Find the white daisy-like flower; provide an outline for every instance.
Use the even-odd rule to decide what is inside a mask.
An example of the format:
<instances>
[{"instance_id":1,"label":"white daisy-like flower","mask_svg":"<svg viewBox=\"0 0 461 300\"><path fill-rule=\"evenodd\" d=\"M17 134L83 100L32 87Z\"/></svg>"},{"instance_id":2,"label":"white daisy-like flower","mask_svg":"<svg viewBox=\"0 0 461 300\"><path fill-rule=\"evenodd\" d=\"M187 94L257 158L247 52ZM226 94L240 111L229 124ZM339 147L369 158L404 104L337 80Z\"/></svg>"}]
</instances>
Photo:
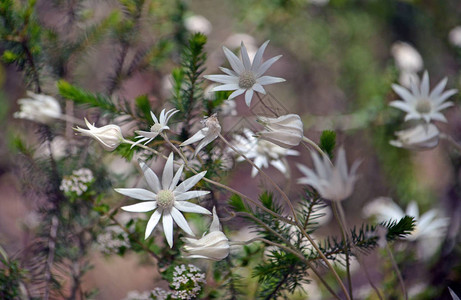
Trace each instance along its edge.
<instances>
[{"instance_id":1,"label":"white daisy-like flower","mask_svg":"<svg viewBox=\"0 0 461 300\"><path fill-rule=\"evenodd\" d=\"M131 147L132 148L138 144L143 143L146 145L151 142L151 141L165 130L170 130L169 126L167 124L169 120L175 113L179 112L179 110L173 109L170 110L165 113L165 108L160 112L159 120L151 110L151 116L154 122L154 123L151 127L149 132L145 131L136 130L135 132L140 135L134 138L140 139L134 143Z\"/></svg>"},{"instance_id":2,"label":"white daisy-like flower","mask_svg":"<svg viewBox=\"0 0 461 300\"><path fill-rule=\"evenodd\" d=\"M180 146L184 146L200 141L196 148L194 152L194 158L199 151L218 137L221 131L221 127L217 118L217 114L213 114L213 115L209 117L205 117L205 119L201 121L204 127L195 134L192 137L180 144Z\"/></svg>"},{"instance_id":3,"label":"white daisy-like flower","mask_svg":"<svg viewBox=\"0 0 461 300\"><path fill-rule=\"evenodd\" d=\"M60 118L62 114L60 104L54 97L42 94L36 94L32 92L28 91L26 95L30 98L23 98L18 100L18 104L20 105L20 111L14 113L14 118L20 118L38 122L48 124Z\"/></svg>"},{"instance_id":4,"label":"white daisy-like flower","mask_svg":"<svg viewBox=\"0 0 461 300\"><path fill-rule=\"evenodd\" d=\"M383 222L391 220L398 221L406 215L413 217L417 225L413 231L407 238L410 241L417 241L420 256L424 258L430 258L436 251L444 236L449 223L449 218L444 217L440 217L440 212L436 209L432 209L421 215L420 215L417 203L413 201L408 205L405 212L395 203L390 198L380 197L367 204L363 209L363 213L365 217L376 216L378 222Z\"/></svg>"},{"instance_id":5,"label":"white daisy-like flower","mask_svg":"<svg viewBox=\"0 0 461 300\"><path fill-rule=\"evenodd\" d=\"M233 145L239 152L244 154L249 159L253 159L254 164L260 168L268 168L270 164L284 174L288 176L288 163L285 156L298 156L300 152L290 149L286 149L266 140L257 138L251 130L245 128L242 133L246 136L238 135L234 136L234 140ZM258 169L252 168L251 176L254 177L258 174ZM236 161L244 161L243 157L239 156Z\"/></svg>"},{"instance_id":6,"label":"white daisy-like flower","mask_svg":"<svg viewBox=\"0 0 461 300\"><path fill-rule=\"evenodd\" d=\"M315 171L303 165L299 164L297 165L300 171L306 176L298 179L298 184L306 184L311 186L316 189L323 198L332 201L341 201L347 198L352 194L355 182L357 179L356 171L360 163L359 161L354 162L349 173L344 148L340 148L337 157L334 167L327 156L325 154L322 159L316 152L310 152L314 163Z\"/></svg>"},{"instance_id":7,"label":"white daisy-like flower","mask_svg":"<svg viewBox=\"0 0 461 300\"><path fill-rule=\"evenodd\" d=\"M136 204L122 207L123 210L131 212L146 212L155 210L148 221L145 234L146 239L149 237L161 218L162 218L163 228L165 236L171 248L173 245L173 219L177 225L189 235L195 236L181 212L192 212L204 214L211 214L211 212L201 206L185 201L205 195L210 192L197 190L193 191L189 191L193 186L205 176L206 170L185 180L178 185L181 176L183 171L184 165L181 166L173 177L173 153L170 153L164 168L161 182L155 173L144 163L140 161L140 165L151 191L139 188L118 188L114 190L119 193L139 200L143 200L143 202Z\"/></svg>"},{"instance_id":8,"label":"white daisy-like flower","mask_svg":"<svg viewBox=\"0 0 461 300\"><path fill-rule=\"evenodd\" d=\"M281 57L281 55L271 58L263 63L262 60L263 54L269 41L266 41L258 50L252 62L251 62L246 48L243 42L241 44L241 61L230 49L223 47L224 52L233 70L221 67L219 68L227 75L208 75L204 77L212 81L221 83L223 84L212 89L215 91L230 91L235 90L228 98L232 99L244 93L245 93L245 102L249 108L254 92L266 94L266 90L262 86L285 81L283 78L268 76L262 76L269 68L274 63Z\"/></svg>"},{"instance_id":9,"label":"white daisy-like flower","mask_svg":"<svg viewBox=\"0 0 461 300\"><path fill-rule=\"evenodd\" d=\"M390 102L390 106L394 107L406 112L405 121L416 119L422 119L429 123L432 120L436 120L444 122L447 122L446 118L440 111L453 105L453 102L445 102L449 97L455 94L457 90L453 89L443 92L447 82L447 78L445 78L437 84L437 85L430 93L430 89L428 72L425 71L421 83L415 82L411 82L411 89L409 90L399 85L395 84L392 85L393 90L400 96L402 100L394 101Z\"/></svg>"},{"instance_id":10,"label":"white daisy-like flower","mask_svg":"<svg viewBox=\"0 0 461 300\"><path fill-rule=\"evenodd\" d=\"M397 140L390 141L390 144L396 147L409 149L410 150L419 150L417 151L432 149L438 145L440 132L435 125L430 123L428 124L420 124L416 126L409 129L404 130L395 132L396 137L397 135Z\"/></svg>"}]
</instances>

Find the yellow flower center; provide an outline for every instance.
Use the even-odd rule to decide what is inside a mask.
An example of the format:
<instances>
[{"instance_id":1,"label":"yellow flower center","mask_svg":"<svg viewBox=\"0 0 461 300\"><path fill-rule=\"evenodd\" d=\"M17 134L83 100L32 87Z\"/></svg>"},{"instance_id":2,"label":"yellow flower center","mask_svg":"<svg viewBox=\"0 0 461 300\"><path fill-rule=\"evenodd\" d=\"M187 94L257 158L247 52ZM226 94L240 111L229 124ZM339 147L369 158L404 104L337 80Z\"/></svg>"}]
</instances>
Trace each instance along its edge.
<instances>
[{"instance_id":1,"label":"yellow flower center","mask_svg":"<svg viewBox=\"0 0 461 300\"><path fill-rule=\"evenodd\" d=\"M150 131L153 132L160 132L162 129L162 125L160 124L153 124L155 125L151 126Z\"/></svg>"},{"instance_id":2,"label":"yellow flower center","mask_svg":"<svg viewBox=\"0 0 461 300\"><path fill-rule=\"evenodd\" d=\"M243 89L251 89L256 82L256 80L255 76L252 71L245 71L241 73L239 77L239 87Z\"/></svg>"},{"instance_id":3,"label":"yellow flower center","mask_svg":"<svg viewBox=\"0 0 461 300\"><path fill-rule=\"evenodd\" d=\"M422 100L418 100L417 104L416 102L416 108L415 106L416 111L420 113L421 114L425 114L431 112L432 106L431 101L428 99L420 99Z\"/></svg>"},{"instance_id":4,"label":"yellow flower center","mask_svg":"<svg viewBox=\"0 0 461 300\"><path fill-rule=\"evenodd\" d=\"M157 197L157 206L160 208L165 209L170 208L173 206L175 199L173 192L174 191L166 190L162 190L158 192Z\"/></svg>"}]
</instances>

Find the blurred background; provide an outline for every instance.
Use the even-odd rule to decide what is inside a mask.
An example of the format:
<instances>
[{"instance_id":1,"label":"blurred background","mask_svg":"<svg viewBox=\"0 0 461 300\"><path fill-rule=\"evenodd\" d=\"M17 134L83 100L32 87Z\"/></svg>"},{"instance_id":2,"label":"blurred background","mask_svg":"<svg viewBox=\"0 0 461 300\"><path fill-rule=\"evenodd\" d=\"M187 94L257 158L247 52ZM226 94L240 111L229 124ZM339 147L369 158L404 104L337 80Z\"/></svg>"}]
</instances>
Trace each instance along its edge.
<instances>
[{"instance_id":1,"label":"blurred background","mask_svg":"<svg viewBox=\"0 0 461 300\"><path fill-rule=\"evenodd\" d=\"M361 159L360 175L351 198L343 202L350 226L364 222L362 208L376 197L390 197L404 209L413 200L419 204L420 213L436 208L450 220L447 236L443 238L441 250L425 262L416 259L401 270L415 299L448 299L447 285L461 295L459 228L461 212L460 154L441 141L438 147L429 151L415 152L390 146L395 131L405 128L402 112L387 105L398 97L391 89L392 82L408 86L411 79L428 69L432 87L445 77L449 77L447 87L460 89L461 71L461 2L454 0L441 1L317 0L245 0L145 1L143 14L134 16L116 1L38 1L35 6L38 24L51 31L42 32L48 42L37 53L42 92L57 96L56 80L63 79L92 92L99 92L133 101L138 96L146 94L153 109L159 110L171 96L171 72L179 63L179 50L191 32L201 31L208 36L206 74L220 74L218 67L227 63L221 46L237 51L242 40L252 55L265 40L270 40L264 59L283 54L282 58L270 68L269 75L285 78L287 82L266 87L273 104L302 117L306 136L317 142L323 130L336 130L337 144L345 147L349 163ZM26 175L24 157L18 154L18 137L38 155L47 155L48 149L41 148L36 123L12 117L20 109L16 101L34 86L19 65L5 63L8 59L4 57L0 70L0 192L0 243L9 254L17 257L33 236L35 211L41 195L31 195L31 191L41 180ZM139 257L129 253L122 257L114 256L106 257L94 250L89 257L94 267L85 277L84 286L100 289L97 299L123 299L129 291L166 287L151 264L141 264ZM294 163L311 165L310 155L300 146L301 156L289 157L290 177L271 167L268 171L295 200L303 190L294 179L301 176ZM248 164L235 164L229 173L228 184L252 196L258 196L256 186L265 186L260 177L251 178ZM456 104L444 112L449 122L437 124L441 131L461 142L460 95L450 98ZM232 132L245 116L253 124L258 108L256 103L249 110L240 96L235 101L237 114L227 116L223 122L225 133ZM63 133L55 151L69 156L69 145L81 145L82 139L72 132L73 123L60 124ZM63 110L81 120L86 117L93 121L99 114L93 109L85 109L60 98ZM101 162L114 172L113 180L129 167L133 175L136 171L133 165L113 156ZM335 221L326 221L318 234L339 234ZM374 280L386 282L386 271L374 268L371 276ZM230 222L226 225L236 231L243 229L237 239L248 238L248 230ZM354 275L354 284L358 290L367 282L360 272ZM122 23L136 22L137 35L132 37ZM364 259L371 262L380 259L375 252ZM154 45L153 51L143 55L149 45ZM126 126L126 132L132 133L134 129Z\"/></svg>"}]
</instances>

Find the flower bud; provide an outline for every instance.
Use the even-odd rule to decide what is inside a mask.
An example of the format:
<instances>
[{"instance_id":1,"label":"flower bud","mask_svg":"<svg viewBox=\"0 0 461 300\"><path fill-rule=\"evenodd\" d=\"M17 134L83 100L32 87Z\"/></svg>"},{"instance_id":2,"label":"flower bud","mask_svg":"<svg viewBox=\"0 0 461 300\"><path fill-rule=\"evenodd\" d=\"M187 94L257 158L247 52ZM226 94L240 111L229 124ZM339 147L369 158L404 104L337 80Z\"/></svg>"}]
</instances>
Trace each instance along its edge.
<instances>
[{"instance_id":1,"label":"flower bud","mask_svg":"<svg viewBox=\"0 0 461 300\"><path fill-rule=\"evenodd\" d=\"M219 122L217 118L217 114L213 114L213 115L209 117L204 117L206 118L200 122L205 126L190 138L179 145L184 146L200 141L196 148L194 152L194 157L202 149L218 137L221 131L221 127Z\"/></svg>"},{"instance_id":2,"label":"flower bud","mask_svg":"<svg viewBox=\"0 0 461 300\"><path fill-rule=\"evenodd\" d=\"M36 94L29 91L27 94L30 98L19 99L18 102L20 106L20 111L15 113L13 117L19 118L26 119L46 124L48 124L57 118L60 118L62 113L60 105L58 101L53 97L41 94Z\"/></svg>"},{"instance_id":3,"label":"flower bud","mask_svg":"<svg viewBox=\"0 0 461 300\"><path fill-rule=\"evenodd\" d=\"M83 135L91 137L95 139L100 142L104 149L108 151L112 151L116 149L124 139L120 127L112 124L108 125L98 128L88 122L88 121L85 117L85 122L89 129L84 129L77 127L76 131L80 132Z\"/></svg>"},{"instance_id":4,"label":"flower bud","mask_svg":"<svg viewBox=\"0 0 461 300\"><path fill-rule=\"evenodd\" d=\"M265 130L258 133L259 137L266 140L285 148L290 148L299 145L299 144L303 138L303 124L299 116L295 114L287 114L289 115L284 115L277 118L259 117L259 122L265 126Z\"/></svg>"},{"instance_id":5,"label":"flower bud","mask_svg":"<svg viewBox=\"0 0 461 300\"><path fill-rule=\"evenodd\" d=\"M219 219L216 213L216 209L213 207L213 219L212 223L210 227L210 232L202 237L201 239L189 238L182 238L185 241L184 250L189 254L184 257L191 258L203 258L218 261L223 259L227 257L229 253L229 241L225 235L220 229Z\"/></svg>"},{"instance_id":6,"label":"flower bud","mask_svg":"<svg viewBox=\"0 0 461 300\"><path fill-rule=\"evenodd\" d=\"M411 150L425 150L434 148L438 145L439 139L439 131L435 125L431 124L421 124L406 130L396 132L397 140L390 141L390 144L396 147L405 148Z\"/></svg>"}]
</instances>

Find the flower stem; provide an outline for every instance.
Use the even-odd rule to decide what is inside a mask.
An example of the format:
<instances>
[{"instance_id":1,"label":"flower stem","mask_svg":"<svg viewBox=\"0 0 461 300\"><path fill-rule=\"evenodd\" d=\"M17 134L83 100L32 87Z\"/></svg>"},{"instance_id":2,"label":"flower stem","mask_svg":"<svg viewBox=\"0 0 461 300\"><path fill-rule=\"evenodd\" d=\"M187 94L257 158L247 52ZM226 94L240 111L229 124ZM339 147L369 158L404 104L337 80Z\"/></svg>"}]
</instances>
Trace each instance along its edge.
<instances>
[{"instance_id":1,"label":"flower stem","mask_svg":"<svg viewBox=\"0 0 461 300\"><path fill-rule=\"evenodd\" d=\"M386 249L387 251L393 267L395 271L398 278L399 282L401 286L402 292L403 293L406 300L408 300L408 294L407 294L403 278L399 269L396 261L394 257L391 249L388 243L386 243Z\"/></svg>"},{"instance_id":2,"label":"flower stem","mask_svg":"<svg viewBox=\"0 0 461 300\"><path fill-rule=\"evenodd\" d=\"M299 220L297 216L296 211L286 193L282 191L280 187L274 182L270 176L265 173L262 169L257 166L249 159L242 153L237 149L230 143L219 133L219 138L229 147L235 152L247 161L250 165L258 170L261 174L267 178L267 179L280 194L285 201L289 207L291 211L296 225L300 230L305 237L307 238L319 255L324 261L328 267L332 272L335 278L340 285L341 288L345 294L347 299L349 300L351 299L345 287L338 274L316 243L305 230Z\"/></svg>"}]
</instances>

